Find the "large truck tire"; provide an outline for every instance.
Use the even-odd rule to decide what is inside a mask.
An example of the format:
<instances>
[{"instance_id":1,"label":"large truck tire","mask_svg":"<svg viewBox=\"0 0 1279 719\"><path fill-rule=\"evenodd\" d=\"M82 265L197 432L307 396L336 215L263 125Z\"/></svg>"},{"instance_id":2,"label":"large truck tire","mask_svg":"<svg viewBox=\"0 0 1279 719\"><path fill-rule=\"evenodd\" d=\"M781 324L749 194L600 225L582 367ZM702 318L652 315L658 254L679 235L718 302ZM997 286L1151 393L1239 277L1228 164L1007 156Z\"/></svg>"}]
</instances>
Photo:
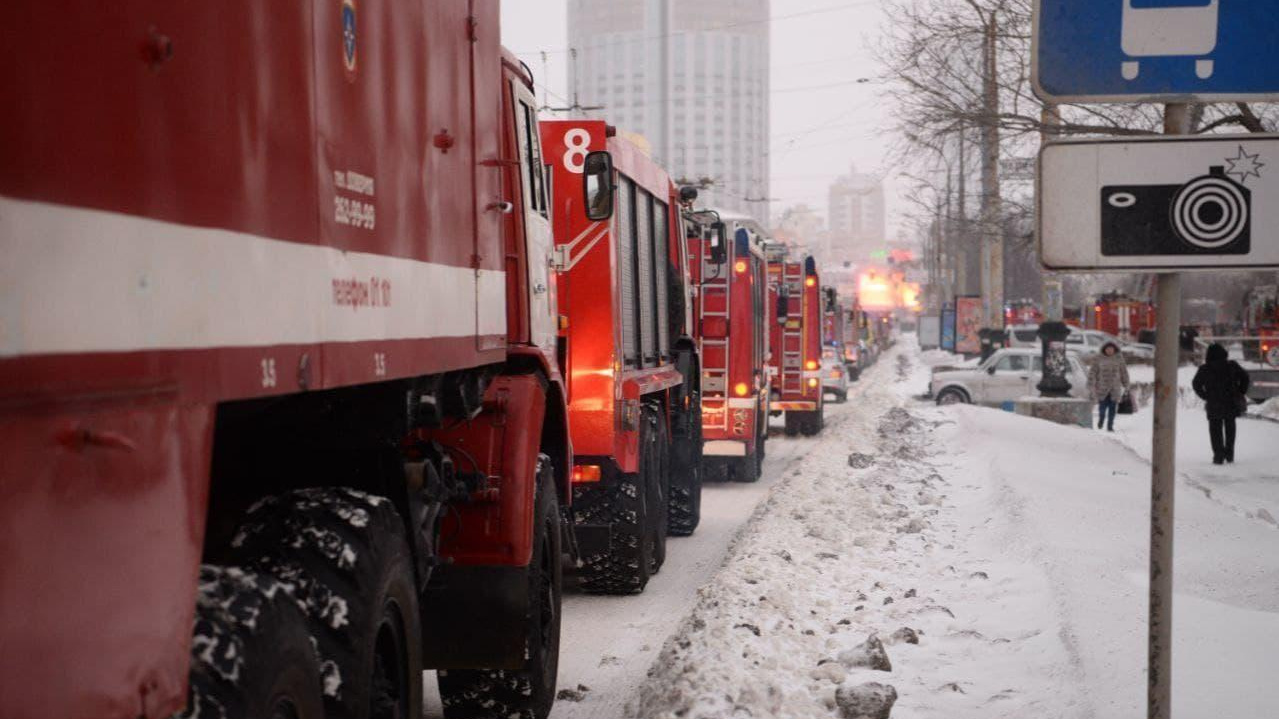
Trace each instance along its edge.
<instances>
[{"instance_id":1,"label":"large truck tire","mask_svg":"<svg viewBox=\"0 0 1279 719\"><path fill-rule=\"evenodd\" d=\"M637 594L643 591L649 580L653 563L652 557L651 524L648 513L658 509L649 507L648 477L645 472L645 454L641 453L640 471L633 474L619 473L610 485L586 487L574 494L573 515L577 524L609 526L607 550L584 555L579 573L581 587L586 593L613 595ZM651 429L647 422L641 422L641 447L648 447Z\"/></svg>"},{"instance_id":2,"label":"large truck tire","mask_svg":"<svg viewBox=\"0 0 1279 719\"><path fill-rule=\"evenodd\" d=\"M648 507L653 509L648 514L650 525L651 559L652 563L651 574L658 574L666 559L666 548L669 525L669 512L671 477L671 450L668 427L663 414L654 407L650 407L645 412L647 419L646 425L651 428L650 439L646 444L648 455L647 467L641 467L641 473L647 474L647 486L649 490Z\"/></svg>"},{"instance_id":3,"label":"large truck tire","mask_svg":"<svg viewBox=\"0 0 1279 719\"><path fill-rule=\"evenodd\" d=\"M800 431L804 436L809 437L816 436L820 432L824 425L822 411L818 410L802 413L799 425Z\"/></svg>"},{"instance_id":4,"label":"large truck tire","mask_svg":"<svg viewBox=\"0 0 1279 719\"><path fill-rule=\"evenodd\" d=\"M307 628L306 621L278 579L230 567L203 565L200 570L196 612L193 627L192 656L187 709L177 716L183 719L237 719L247 717L270 719L324 719L320 663Z\"/></svg>"},{"instance_id":5,"label":"large truck tire","mask_svg":"<svg viewBox=\"0 0 1279 719\"><path fill-rule=\"evenodd\" d=\"M422 715L421 675L422 671L420 620L415 577L403 523L391 500L347 488L311 488L261 500L250 509L231 543L238 562L281 579L304 609L321 658L336 670L324 678L325 703L329 719L416 719Z\"/></svg>"},{"instance_id":6,"label":"large truck tire","mask_svg":"<svg viewBox=\"0 0 1279 719\"><path fill-rule=\"evenodd\" d=\"M803 414L796 411L786 411L784 419L784 432L787 437L794 437L800 434L803 424Z\"/></svg>"},{"instance_id":7,"label":"large truck tire","mask_svg":"<svg viewBox=\"0 0 1279 719\"><path fill-rule=\"evenodd\" d=\"M758 456L758 444L757 446L756 453L751 455L739 458L734 464L732 468L732 475L733 481L740 483L754 483L758 481L760 477L761 462Z\"/></svg>"},{"instance_id":8,"label":"large truck tire","mask_svg":"<svg viewBox=\"0 0 1279 719\"><path fill-rule=\"evenodd\" d=\"M440 670L438 682L446 719L488 719L493 718L546 719L555 700L561 623L562 580L560 513L553 467L549 457L541 455L538 460L535 511L535 534L529 574L529 609L524 666L518 670Z\"/></svg>"},{"instance_id":9,"label":"large truck tire","mask_svg":"<svg viewBox=\"0 0 1279 719\"><path fill-rule=\"evenodd\" d=\"M700 417L694 417L688 420L688 436L678 440L674 446L678 448L672 458L668 532L672 536L689 536L693 534L700 522L700 510L703 480L705 471L702 453L702 438Z\"/></svg>"}]
</instances>

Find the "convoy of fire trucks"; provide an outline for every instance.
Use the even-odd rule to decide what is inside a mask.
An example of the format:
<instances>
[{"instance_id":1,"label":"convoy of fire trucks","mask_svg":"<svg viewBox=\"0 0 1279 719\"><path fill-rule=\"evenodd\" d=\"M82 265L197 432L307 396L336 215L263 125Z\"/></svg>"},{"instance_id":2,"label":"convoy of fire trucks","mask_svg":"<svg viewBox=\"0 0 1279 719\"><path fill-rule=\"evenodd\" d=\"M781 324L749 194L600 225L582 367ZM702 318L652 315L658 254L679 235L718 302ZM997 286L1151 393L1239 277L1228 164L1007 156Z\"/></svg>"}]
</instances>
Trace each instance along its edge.
<instances>
[{"instance_id":1,"label":"convoy of fire trucks","mask_svg":"<svg viewBox=\"0 0 1279 719\"><path fill-rule=\"evenodd\" d=\"M0 84L12 104L0 121L0 247L7 258L0 327L0 525L7 529L0 543L0 716L10 719L53 717L420 717L423 669L436 669L446 717L547 717L555 697L564 574L574 571L586 593L639 593L664 564L667 537L697 530L704 480L758 481L772 414L783 413L786 435L823 429L822 346L838 344L851 373L862 369L869 322L853 299L824 294L814 259L775 241L756 221L698 206L695 190L678 187L644 150L601 120L539 120L530 70L500 47L497 0L341 5L331 14L298 4L263 15L250 8L134 3L98 12L70 39L58 5L22 0L26 47L45 61L11 67ZM91 65L38 51L43 37L61 37L100 59Z\"/></svg>"}]
</instances>

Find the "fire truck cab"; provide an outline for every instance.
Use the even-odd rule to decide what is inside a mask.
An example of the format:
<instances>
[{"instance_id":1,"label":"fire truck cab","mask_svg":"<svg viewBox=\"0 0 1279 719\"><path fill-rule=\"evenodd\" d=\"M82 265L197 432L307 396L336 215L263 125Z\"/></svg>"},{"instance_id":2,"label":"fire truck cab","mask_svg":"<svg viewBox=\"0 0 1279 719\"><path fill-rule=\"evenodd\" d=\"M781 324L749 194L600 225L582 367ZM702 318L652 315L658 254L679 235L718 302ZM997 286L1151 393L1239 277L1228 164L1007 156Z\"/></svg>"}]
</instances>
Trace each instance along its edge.
<instances>
[{"instance_id":1,"label":"fire truck cab","mask_svg":"<svg viewBox=\"0 0 1279 719\"><path fill-rule=\"evenodd\" d=\"M581 586L593 593L616 594L640 592L663 564L667 533L690 534L696 526L700 507L700 437L697 432L698 354L691 334L688 257L682 239L683 226L679 194L667 175L641 148L599 120L564 120L542 122L541 131L554 180L557 293L561 313L560 355L569 390L569 412L574 452L572 517L581 558Z\"/></svg>"},{"instance_id":2,"label":"fire truck cab","mask_svg":"<svg viewBox=\"0 0 1279 719\"><path fill-rule=\"evenodd\" d=\"M820 432L824 424L824 403L821 379L821 350L824 310L815 258L807 255L795 256L784 243L767 243L771 352L769 362L775 380L771 389L770 411L775 414L785 413L785 434L812 436Z\"/></svg>"},{"instance_id":3,"label":"fire truck cab","mask_svg":"<svg viewBox=\"0 0 1279 719\"><path fill-rule=\"evenodd\" d=\"M694 215L704 219L687 223L687 243L692 261L694 296L694 324L701 350L702 368L702 428L706 473L740 482L756 482L760 477L767 436L767 403L771 384L767 368L768 338L766 320L766 264L761 245L764 229L752 218L709 210Z\"/></svg>"}]
</instances>

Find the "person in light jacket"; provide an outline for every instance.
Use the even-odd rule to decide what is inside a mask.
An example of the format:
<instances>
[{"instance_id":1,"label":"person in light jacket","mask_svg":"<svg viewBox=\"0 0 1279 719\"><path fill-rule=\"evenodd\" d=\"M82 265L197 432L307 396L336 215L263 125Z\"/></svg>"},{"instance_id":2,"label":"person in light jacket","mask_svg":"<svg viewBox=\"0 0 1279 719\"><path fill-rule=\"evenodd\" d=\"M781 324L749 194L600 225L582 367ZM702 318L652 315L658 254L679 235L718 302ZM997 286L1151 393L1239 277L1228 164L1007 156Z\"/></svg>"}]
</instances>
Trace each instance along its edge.
<instances>
[{"instance_id":1,"label":"person in light jacket","mask_svg":"<svg viewBox=\"0 0 1279 719\"><path fill-rule=\"evenodd\" d=\"M1102 348L1100 353L1091 364L1089 371L1089 387L1091 395L1099 406L1099 429L1104 427L1109 431L1113 431L1114 420L1118 405L1128 391L1129 383L1129 374L1124 360L1118 346L1112 342L1108 342Z\"/></svg>"},{"instance_id":2,"label":"person in light jacket","mask_svg":"<svg viewBox=\"0 0 1279 719\"><path fill-rule=\"evenodd\" d=\"M1209 424L1211 446L1213 451L1213 464L1234 463L1236 431L1236 419L1242 412L1250 382L1249 374L1236 362L1229 359L1228 351L1222 345L1214 343L1207 348L1204 364L1199 367L1192 382L1193 391L1204 401Z\"/></svg>"}]
</instances>

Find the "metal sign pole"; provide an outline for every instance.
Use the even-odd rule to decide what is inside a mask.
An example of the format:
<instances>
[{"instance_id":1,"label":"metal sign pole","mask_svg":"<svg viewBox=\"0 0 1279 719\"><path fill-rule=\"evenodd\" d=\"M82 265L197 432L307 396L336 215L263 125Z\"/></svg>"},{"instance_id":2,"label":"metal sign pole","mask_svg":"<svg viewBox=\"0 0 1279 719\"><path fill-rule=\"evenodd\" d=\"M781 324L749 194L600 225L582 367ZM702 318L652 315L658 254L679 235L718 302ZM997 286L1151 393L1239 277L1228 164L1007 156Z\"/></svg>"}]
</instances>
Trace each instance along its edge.
<instances>
[{"instance_id":1,"label":"metal sign pole","mask_svg":"<svg viewBox=\"0 0 1279 719\"><path fill-rule=\"evenodd\" d=\"M1181 288L1181 275L1174 273L1159 274L1157 282L1157 312L1150 535L1148 646L1148 719L1171 719L1171 689L1174 509L1175 481L1176 416L1178 405L1178 376ZM1189 106L1185 104L1168 104L1165 109L1165 134L1184 134L1188 132Z\"/></svg>"}]
</instances>

